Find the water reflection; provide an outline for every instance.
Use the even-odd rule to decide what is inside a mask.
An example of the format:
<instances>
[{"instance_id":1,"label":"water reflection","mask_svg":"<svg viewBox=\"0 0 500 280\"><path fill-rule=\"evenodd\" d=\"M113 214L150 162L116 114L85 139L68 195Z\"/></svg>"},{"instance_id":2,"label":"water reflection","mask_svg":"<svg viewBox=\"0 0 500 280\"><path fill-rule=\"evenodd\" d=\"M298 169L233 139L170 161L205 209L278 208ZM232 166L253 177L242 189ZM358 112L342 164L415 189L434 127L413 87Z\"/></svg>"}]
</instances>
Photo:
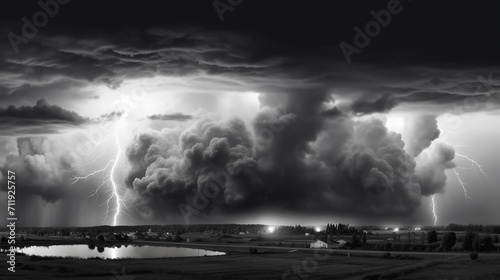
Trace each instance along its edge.
<instances>
[{"instance_id":1,"label":"water reflection","mask_svg":"<svg viewBox=\"0 0 500 280\"><path fill-rule=\"evenodd\" d=\"M98 257L107 259L130 258L135 258L139 259L144 258L184 257L224 255L225 253L221 252L189 248L169 247L143 246L126 245L124 246L109 248L99 247L95 250L95 245L57 245L45 247L37 246L27 247L19 250L19 251L28 255L61 257L90 258Z\"/></svg>"}]
</instances>

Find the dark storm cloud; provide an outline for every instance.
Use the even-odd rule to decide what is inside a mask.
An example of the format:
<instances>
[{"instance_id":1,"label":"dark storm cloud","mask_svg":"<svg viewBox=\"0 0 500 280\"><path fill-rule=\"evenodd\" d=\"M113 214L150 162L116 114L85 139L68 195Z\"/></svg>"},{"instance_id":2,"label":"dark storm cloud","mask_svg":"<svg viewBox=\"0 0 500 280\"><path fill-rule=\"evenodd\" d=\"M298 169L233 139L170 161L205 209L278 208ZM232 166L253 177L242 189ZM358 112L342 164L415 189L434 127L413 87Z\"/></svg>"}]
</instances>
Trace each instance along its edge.
<instances>
[{"instance_id":1,"label":"dark storm cloud","mask_svg":"<svg viewBox=\"0 0 500 280\"><path fill-rule=\"evenodd\" d=\"M27 138L18 138L17 143L18 153L7 155L5 165L0 168L5 177L9 169L20 175L16 177L17 182L21 187L16 189L23 196L39 196L47 202L55 202L64 196L69 189L70 181L70 176L73 174L72 169L76 162L76 158L67 150L61 149L62 143L56 140L43 137L31 137Z\"/></svg>"},{"instance_id":2,"label":"dark storm cloud","mask_svg":"<svg viewBox=\"0 0 500 280\"><path fill-rule=\"evenodd\" d=\"M26 106L20 107L10 106L5 109L0 108L0 118L12 118L31 119L42 120L57 121L69 123L74 124L80 124L85 123L86 119L82 117L75 112L66 110L60 107L55 105L50 105L45 99L41 99L37 101L36 106L30 107Z\"/></svg>"},{"instance_id":3,"label":"dark storm cloud","mask_svg":"<svg viewBox=\"0 0 500 280\"><path fill-rule=\"evenodd\" d=\"M228 172L234 175L232 180L223 181L223 192L207 210L216 208L229 209L252 205L257 199L256 195L260 185L256 170L257 164L253 158L253 143L250 133L243 122L236 119L225 122L217 122L207 119L203 119L194 123L189 129L182 131L175 129L164 129L160 131L146 131L136 136L133 142L127 149L127 157L131 166L126 179L127 185L135 190L142 198L139 202L141 212L148 213L153 211L155 215L160 215L167 210L178 212L178 205L196 190L203 192L206 186L205 182L209 180L221 171Z\"/></svg>"},{"instance_id":4,"label":"dark storm cloud","mask_svg":"<svg viewBox=\"0 0 500 280\"><path fill-rule=\"evenodd\" d=\"M330 98L325 94L287 94L282 96L285 102L273 107L275 95L260 96L264 106L253 122L253 134L237 119L226 122L218 122L208 119L197 120L190 129L183 130L177 129L149 130L137 135L127 150L127 157L131 166L127 176L127 185L138 193L137 202L144 216L160 218L167 213L178 213L179 222L183 220L177 206L190 202L196 191L203 192L210 182L220 182L220 195L211 199L201 213L213 216L249 212L259 209L273 209L277 211L306 211L310 213L341 213L369 217L378 215L399 216L411 214L419 207L422 196L442 191L446 181L445 170L451 167L454 153L441 147L436 148L436 156L429 165L419 169L413 155L406 153L401 135L389 131L381 120L371 118L355 120L347 115L337 114L332 118L324 113ZM275 132L265 135L261 132L274 127Z\"/></svg>"},{"instance_id":5,"label":"dark storm cloud","mask_svg":"<svg viewBox=\"0 0 500 280\"><path fill-rule=\"evenodd\" d=\"M50 105L44 98L37 101L35 106L22 106L20 107L10 106L6 108L0 108L0 130L7 135L11 134L30 133L36 134L41 133L53 133L63 126L77 126L86 123L88 120L75 112L67 110L55 105Z\"/></svg>"},{"instance_id":6,"label":"dark storm cloud","mask_svg":"<svg viewBox=\"0 0 500 280\"><path fill-rule=\"evenodd\" d=\"M435 143L428 147L436 136L435 129L417 137L406 153L400 135L388 131L380 121L369 119L356 120L348 114L368 115L407 106L415 110L439 114L456 104L473 101L475 105L460 109L456 113L496 109L500 103L500 68L492 62L499 59L499 41L494 38L496 10L489 2L479 17L472 15L468 3L421 3L406 7L403 15L371 43L352 64L347 65L337 47L341 40L352 37L352 28L365 22L370 9L363 10L358 3L350 4L345 0L334 9L329 3L306 5L302 2L249 2L238 9L239 16L230 18L235 25L221 25L216 14L202 8L211 7L210 3L195 4L191 1L179 3L171 9L159 9L150 1L147 6L120 2L120 12L115 4L83 1L66 6L68 13L42 30L14 56L7 40L0 41L0 90L1 102L17 106L1 110L8 126L1 132L18 133L55 132L60 124L80 125L85 122L75 113L41 103L39 108L18 106L27 101L34 102L42 97L63 97L74 89L97 85L117 89L128 79L162 76L187 78L191 84L210 84L202 90L252 91L262 93L259 98L263 107L248 128L241 120L219 121L203 118L185 130L176 129L148 130L137 133L126 154L131 167L126 177L127 186L138 194L137 209L146 217L163 217L178 212L177 206L196 190L204 190L213 173L228 171L229 180L223 180L221 194L212 200L206 211L215 214L252 210L261 207L322 213L351 213L367 216L382 215L405 215L419 206L421 196L442 192L446 181L445 170L453 167L453 148ZM23 139L18 140L19 154L10 156L6 167L14 167L31 176L25 176L27 189L49 201L54 201L63 195L67 168L73 160L57 152L47 140ZM6 13L2 33L20 29L14 24L21 16L8 9L0 9ZM263 138L279 116L286 116L287 124ZM82 94L69 94L73 98L87 100L99 95L92 91ZM435 155L429 159L418 155L425 146ZM106 121L115 119L119 113L113 112L100 117ZM471 20L463 21L463 14L471 14ZM179 25L186 22L196 22L189 27ZM443 21L444 12L449 16Z\"/></svg>"},{"instance_id":7,"label":"dark storm cloud","mask_svg":"<svg viewBox=\"0 0 500 280\"><path fill-rule=\"evenodd\" d=\"M92 84L103 84L115 90L126 79L160 76L189 77L194 82L211 82L225 89L240 90L252 90L258 92L289 92L291 88L300 89L314 89L318 92L328 91L350 105L354 113L365 114L388 111L400 105L411 104L423 107L430 105L443 106L460 102L475 95L479 104L475 110L490 110L484 103L499 104L500 68L479 66L465 68L459 65L436 66L414 63L410 66L402 66L396 61L391 60L384 64L369 61L351 65L347 68L329 49L322 46L311 46L311 51L305 56L301 49L269 37L252 35L245 32L222 32L196 27L158 27L149 27L142 31L132 28L110 33L103 31L76 37L73 33L62 30L57 36L41 35L33 39L29 46L15 57L5 55L0 57L4 78L0 78L0 92L13 104L22 100L38 99L43 91L46 95L65 92L68 88L81 87ZM95 98L95 93L89 92L87 98Z\"/></svg>"},{"instance_id":8,"label":"dark storm cloud","mask_svg":"<svg viewBox=\"0 0 500 280\"><path fill-rule=\"evenodd\" d=\"M173 121L187 121L192 119L194 117L191 115L189 115L181 113L174 113L172 114L157 114L149 116L148 115L148 119L154 120Z\"/></svg>"},{"instance_id":9,"label":"dark storm cloud","mask_svg":"<svg viewBox=\"0 0 500 280\"><path fill-rule=\"evenodd\" d=\"M397 105L397 101L393 97L388 94L386 94L374 100L368 100L365 98L356 100L352 105L352 109L354 113L361 114L366 114L379 113L386 112L392 109Z\"/></svg>"}]
</instances>

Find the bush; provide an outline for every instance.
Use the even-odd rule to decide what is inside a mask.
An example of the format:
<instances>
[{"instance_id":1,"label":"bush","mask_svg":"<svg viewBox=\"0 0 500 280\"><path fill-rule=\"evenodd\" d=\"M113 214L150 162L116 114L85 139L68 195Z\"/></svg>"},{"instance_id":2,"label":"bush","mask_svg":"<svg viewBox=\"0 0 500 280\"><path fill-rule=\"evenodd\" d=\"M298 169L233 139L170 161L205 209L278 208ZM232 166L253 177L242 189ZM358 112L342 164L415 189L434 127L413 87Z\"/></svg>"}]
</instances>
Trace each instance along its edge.
<instances>
[{"instance_id":1,"label":"bush","mask_svg":"<svg viewBox=\"0 0 500 280\"><path fill-rule=\"evenodd\" d=\"M468 251L469 251L473 249L473 243L476 236L476 233L471 232L467 232L463 240L462 244L464 249Z\"/></svg>"},{"instance_id":2,"label":"bush","mask_svg":"<svg viewBox=\"0 0 500 280\"><path fill-rule=\"evenodd\" d=\"M385 252L382 256L382 258L386 259L390 259L391 257L391 256L390 252Z\"/></svg>"},{"instance_id":3,"label":"bush","mask_svg":"<svg viewBox=\"0 0 500 280\"><path fill-rule=\"evenodd\" d=\"M437 233L434 229L433 231L428 232L427 239L428 243L433 243L438 241L438 238Z\"/></svg>"},{"instance_id":4,"label":"bush","mask_svg":"<svg viewBox=\"0 0 500 280\"><path fill-rule=\"evenodd\" d=\"M444 234L441 245L444 249L444 250L449 251L455 245L457 240L455 232L448 232Z\"/></svg>"},{"instance_id":5,"label":"bush","mask_svg":"<svg viewBox=\"0 0 500 280\"><path fill-rule=\"evenodd\" d=\"M250 254L258 254L258 252L257 248L251 247L249 249Z\"/></svg>"},{"instance_id":6,"label":"bush","mask_svg":"<svg viewBox=\"0 0 500 280\"><path fill-rule=\"evenodd\" d=\"M103 243L105 240L103 235L99 235L97 238L97 242L99 243Z\"/></svg>"},{"instance_id":7,"label":"bush","mask_svg":"<svg viewBox=\"0 0 500 280\"><path fill-rule=\"evenodd\" d=\"M392 246L392 250L397 251L402 251L402 244L397 243Z\"/></svg>"},{"instance_id":8,"label":"bush","mask_svg":"<svg viewBox=\"0 0 500 280\"><path fill-rule=\"evenodd\" d=\"M500 239L498 235L495 235L493 238L493 243L499 243L500 241Z\"/></svg>"},{"instance_id":9,"label":"bush","mask_svg":"<svg viewBox=\"0 0 500 280\"><path fill-rule=\"evenodd\" d=\"M470 253L470 256L471 260L477 260L478 258L478 253L477 252L474 252Z\"/></svg>"},{"instance_id":10,"label":"bush","mask_svg":"<svg viewBox=\"0 0 500 280\"><path fill-rule=\"evenodd\" d=\"M174 237L173 240L175 242L180 242L184 240L179 236L178 235Z\"/></svg>"}]
</instances>

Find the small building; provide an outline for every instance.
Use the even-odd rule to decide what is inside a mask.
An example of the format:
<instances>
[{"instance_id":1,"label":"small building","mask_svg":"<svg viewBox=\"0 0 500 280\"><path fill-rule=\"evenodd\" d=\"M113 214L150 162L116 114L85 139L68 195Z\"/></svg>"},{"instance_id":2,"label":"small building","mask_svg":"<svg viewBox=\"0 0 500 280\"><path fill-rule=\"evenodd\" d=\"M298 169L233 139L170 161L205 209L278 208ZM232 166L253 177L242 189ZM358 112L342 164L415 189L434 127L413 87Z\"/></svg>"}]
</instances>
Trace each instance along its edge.
<instances>
[{"instance_id":1,"label":"small building","mask_svg":"<svg viewBox=\"0 0 500 280\"><path fill-rule=\"evenodd\" d=\"M157 232L153 232L151 228L150 227L147 233L147 237L151 238L155 238L159 237L159 234Z\"/></svg>"},{"instance_id":2,"label":"small building","mask_svg":"<svg viewBox=\"0 0 500 280\"><path fill-rule=\"evenodd\" d=\"M314 248L331 249L339 248L343 246L347 243L343 240L335 241L331 240L317 239L310 244L310 248Z\"/></svg>"},{"instance_id":3,"label":"small building","mask_svg":"<svg viewBox=\"0 0 500 280\"><path fill-rule=\"evenodd\" d=\"M329 245L329 241L325 240L323 240L317 239L310 244L310 248L320 248L325 249L330 248Z\"/></svg>"}]
</instances>

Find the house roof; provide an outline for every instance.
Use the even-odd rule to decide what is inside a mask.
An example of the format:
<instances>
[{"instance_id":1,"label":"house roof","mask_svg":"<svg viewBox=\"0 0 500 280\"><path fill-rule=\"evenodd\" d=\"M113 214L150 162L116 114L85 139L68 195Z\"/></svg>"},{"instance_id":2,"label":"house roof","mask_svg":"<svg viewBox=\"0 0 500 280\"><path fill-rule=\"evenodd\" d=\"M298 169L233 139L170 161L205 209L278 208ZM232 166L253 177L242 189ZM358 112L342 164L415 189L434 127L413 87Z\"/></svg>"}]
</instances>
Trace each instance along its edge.
<instances>
[{"instance_id":1,"label":"house roof","mask_svg":"<svg viewBox=\"0 0 500 280\"><path fill-rule=\"evenodd\" d=\"M339 243L339 242L331 240L321 239L317 239L313 241L313 243L319 241L329 244L334 244Z\"/></svg>"}]
</instances>

